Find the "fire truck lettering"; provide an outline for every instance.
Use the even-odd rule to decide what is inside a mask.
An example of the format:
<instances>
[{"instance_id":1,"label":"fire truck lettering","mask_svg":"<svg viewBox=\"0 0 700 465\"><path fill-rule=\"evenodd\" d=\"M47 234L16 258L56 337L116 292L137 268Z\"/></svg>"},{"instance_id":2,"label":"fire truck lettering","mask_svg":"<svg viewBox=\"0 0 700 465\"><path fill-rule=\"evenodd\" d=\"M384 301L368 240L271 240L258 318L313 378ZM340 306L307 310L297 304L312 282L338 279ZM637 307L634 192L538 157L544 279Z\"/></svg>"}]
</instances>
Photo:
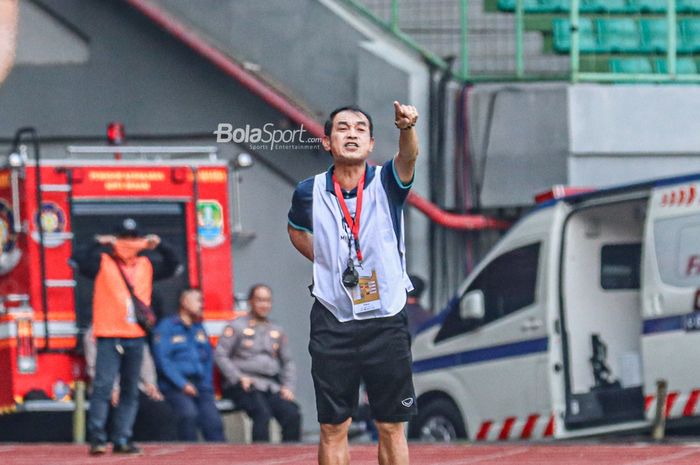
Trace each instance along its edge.
<instances>
[{"instance_id":1,"label":"fire truck lettering","mask_svg":"<svg viewBox=\"0 0 700 465\"><path fill-rule=\"evenodd\" d=\"M203 169L197 171L198 175L197 178L198 182L205 183L226 183L226 172L222 170ZM192 183L193 177L190 172L188 175L188 181Z\"/></svg>"},{"instance_id":2,"label":"fire truck lettering","mask_svg":"<svg viewBox=\"0 0 700 465\"><path fill-rule=\"evenodd\" d=\"M151 183L147 182L137 182L129 181L125 182L117 181L112 182L106 182L104 186L106 191L116 191L120 190L133 191L151 191Z\"/></svg>"},{"instance_id":3,"label":"fire truck lettering","mask_svg":"<svg viewBox=\"0 0 700 465\"><path fill-rule=\"evenodd\" d=\"M8 188L10 185L10 173L8 172L3 172L1 173L0 174L0 188Z\"/></svg>"},{"instance_id":4,"label":"fire truck lettering","mask_svg":"<svg viewBox=\"0 0 700 465\"><path fill-rule=\"evenodd\" d=\"M116 181L127 180L150 181L165 181L165 173L161 171L109 171L101 170L99 171L90 171L87 178L92 181Z\"/></svg>"}]
</instances>

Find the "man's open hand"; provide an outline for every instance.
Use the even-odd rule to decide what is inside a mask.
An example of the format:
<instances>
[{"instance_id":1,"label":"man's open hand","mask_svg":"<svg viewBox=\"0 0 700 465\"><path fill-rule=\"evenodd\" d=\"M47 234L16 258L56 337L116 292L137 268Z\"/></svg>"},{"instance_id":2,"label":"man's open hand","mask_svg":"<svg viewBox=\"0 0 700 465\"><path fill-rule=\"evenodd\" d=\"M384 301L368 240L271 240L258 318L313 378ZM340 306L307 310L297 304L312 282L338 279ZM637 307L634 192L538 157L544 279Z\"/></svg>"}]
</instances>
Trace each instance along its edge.
<instances>
[{"instance_id":1,"label":"man's open hand","mask_svg":"<svg viewBox=\"0 0 700 465\"><path fill-rule=\"evenodd\" d=\"M253 382L251 378L244 376L240 378L240 384L243 390L247 392L249 392L253 386Z\"/></svg>"},{"instance_id":2,"label":"man's open hand","mask_svg":"<svg viewBox=\"0 0 700 465\"><path fill-rule=\"evenodd\" d=\"M280 389L280 395L282 399L289 401L293 401L295 397L293 391L290 389L286 387L282 386Z\"/></svg>"}]
</instances>

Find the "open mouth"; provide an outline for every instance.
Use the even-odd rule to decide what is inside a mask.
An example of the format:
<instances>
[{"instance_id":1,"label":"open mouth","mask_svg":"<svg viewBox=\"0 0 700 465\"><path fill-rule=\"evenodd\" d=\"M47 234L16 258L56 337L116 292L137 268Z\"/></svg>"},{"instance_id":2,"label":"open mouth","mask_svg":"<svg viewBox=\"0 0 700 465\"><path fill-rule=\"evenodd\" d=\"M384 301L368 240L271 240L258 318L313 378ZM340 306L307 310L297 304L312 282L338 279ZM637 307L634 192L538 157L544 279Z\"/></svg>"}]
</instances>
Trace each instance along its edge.
<instances>
[{"instance_id":1,"label":"open mouth","mask_svg":"<svg viewBox=\"0 0 700 465\"><path fill-rule=\"evenodd\" d=\"M353 142L349 142L343 145L345 146L343 147L348 148L359 148L359 145L357 143Z\"/></svg>"}]
</instances>

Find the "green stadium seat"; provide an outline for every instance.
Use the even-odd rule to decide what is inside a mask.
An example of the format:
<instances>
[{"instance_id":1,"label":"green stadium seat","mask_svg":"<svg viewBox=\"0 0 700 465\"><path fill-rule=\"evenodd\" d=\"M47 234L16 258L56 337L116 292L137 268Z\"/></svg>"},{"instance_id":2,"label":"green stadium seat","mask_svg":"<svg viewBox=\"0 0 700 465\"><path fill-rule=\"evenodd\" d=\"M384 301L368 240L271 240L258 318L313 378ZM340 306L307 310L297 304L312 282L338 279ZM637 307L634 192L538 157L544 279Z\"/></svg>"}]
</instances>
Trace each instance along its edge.
<instances>
[{"instance_id":1,"label":"green stadium seat","mask_svg":"<svg viewBox=\"0 0 700 465\"><path fill-rule=\"evenodd\" d=\"M638 12L636 5L627 0L581 0L580 12L618 13Z\"/></svg>"},{"instance_id":2,"label":"green stadium seat","mask_svg":"<svg viewBox=\"0 0 700 465\"><path fill-rule=\"evenodd\" d=\"M694 74L698 73L697 63L691 58L681 58L676 61L676 74ZM666 59L659 58L655 60L656 72L664 74L668 72L667 62Z\"/></svg>"},{"instance_id":3,"label":"green stadium seat","mask_svg":"<svg viewBox=\"0 0 700 465\"><path fill-rule=\"evenodd\" d=\"M676 0L676 7L678 13L700 13L700 0Z\"/></svg>"},{"instance_id":4,"label":"green stadium seat","mask_svg":"<svg viewBox=\"0 0 700 465\"><path fill-rule=\"evenodd\" d=\"M640 28L642 36L642 47L644 52L663 53L667 52L668 46L668 22L664 19L642 19L640 22ZM676 49L679 53L683 52L683 40L681 32L680 24L677 24L676 35Z\"/></svg>"},{"instance_id":5,"label":"green stadium seat","mask_svg":"<svg viewBox=\"0 0 700 465\"><path fill-rule=\"evenodd\" d=\"M638 12L639 8L634 2L638 0L579 0L580 13L621 13ZM525 13L533 14L544 13L569 13L572 0L524 0L524 9ZM516 4L516 0L498 0L497 5L498 10L503 11L511 12L515 11ZM700 0L685 0L688 1L700 1Z\"/></svg>"},{"instance_id":6,"label":"green stadium seat","mask_svg":"<svg viewBox=\"0 0 700 465\"><path fill-rule=\"evenodd\" d=\"M683 40L682 45L683 50L691 53L700 52L700 20L696 19L686 19L680 21L680 26Z\"/></svg>"},{"instance_id":7,"label":"green stadium seat","mask_svg":"<svg viewBox=\"0 0 700 465\"><path fill-rule=\"evenodd\" d=\"M524 0L524 11L527 13L551 13L568 12L569 10L570 0ZM516 0L498 0L497 6L499 10L511 12L515 11L516 5Z\"/></svg>"},{"instance_id":8,"label":"green stadium seat","mask_svg":"<svg viewBox=\"0 0 700 465\"><path fill-rule=\"evenodd\" d=\"M635 20L627 18L617 18L615 19L598 19L596 24L597 26L598 37L601 50L609 52L637 53L642 51L641 35L638 24Z\"/></svg>"},{"instance_id":9,"label":"green stadium seat","mask_svg":"<svg viewBox=\"0 0 700 465\"><path fill-rule=\"evenodd\" d=\"M633 0L638 8L639 11L643 13L652 13L665 12L667 9L667 0Z\"/></svg>"},{"instance_id":10,"label":"green stadium seat","mask_svg":"<svg viewBox=\"0 0 700 465\"><path fill-rule=\"evenodd\" d=\"M667 0L579 0L581 14L582 13L665 13L667 8ZM570 11L571 0L524 0L524 11L531 14L548 13L561 13ZM676 0L677 13L700 13L700 0ZM498 0L497 5L499 11L515 12L516 0Z\"/></svg>"},{"instance_id":11,"label":"green stadium seat","mask_svg":"<svg viewBox=\"0 0 700 465\"><path fill-rule=\"evenodd\" d=\"M610 71L614 73L633 74L649 74L653 72L650 62L644 58L615 58L609 60Z\"/></svg>"},{"instance_id":12,"label":"green stadium seat","mask_svg":"<svg viewBox=\"0 0 700 465\"><path fill-rule=\"evenodd\" d=\"M567 19L555 19L553 22L553 47L556 52L561 53L569 53L571 50L571 32L570 21ZM579 49L581 53L594 53L599 49L593 29L593 21L589 18L581 18L579 22Z\"/></svg>"}]
</instances>

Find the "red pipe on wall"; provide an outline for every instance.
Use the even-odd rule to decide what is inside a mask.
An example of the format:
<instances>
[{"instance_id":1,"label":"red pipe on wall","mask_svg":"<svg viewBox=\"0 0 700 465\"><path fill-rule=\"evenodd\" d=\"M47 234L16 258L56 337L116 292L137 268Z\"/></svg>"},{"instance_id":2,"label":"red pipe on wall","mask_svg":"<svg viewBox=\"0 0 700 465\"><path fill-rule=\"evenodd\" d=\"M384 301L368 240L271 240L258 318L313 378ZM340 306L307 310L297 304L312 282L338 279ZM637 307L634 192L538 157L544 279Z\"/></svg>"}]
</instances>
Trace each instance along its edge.
<instances>
[{"instance_id":1,"label":"red pipe on wall","mask_svg":"<svg viewBox=\"0 0 700 465\"><path fill-rule=\"evenodd\" d=\"M256 76L246 70L227 55L208 43L195 32L147 0L124 0L130 5L176 38L207 59L225 73L239 82L271 106L285 115L297 124L302 125L315 137L323 137L323 125L289 102L287 98L262 81ZM423 213L432 221L446 228L464 230L497 229L506 229L510 223L480 215L460 215L447 212L415 193L411 193L408 199L409 204L413 206Z\"/></svg>"},{"instance_id":2,"label":"red pipe on wall","mask_svg":"<svg viewBox=\"0 0 700 465\"><path fill-rule=\"evenodd\" d=\"M509 222L488 217L481 215L476 215L456 214L444 211L434 204L414 193L410 193L407 201L414 207L427 216L430 220L435 222L446 228L461 230L505 229L509 228L511 224Z\"/></svg>"}]
</instances>

